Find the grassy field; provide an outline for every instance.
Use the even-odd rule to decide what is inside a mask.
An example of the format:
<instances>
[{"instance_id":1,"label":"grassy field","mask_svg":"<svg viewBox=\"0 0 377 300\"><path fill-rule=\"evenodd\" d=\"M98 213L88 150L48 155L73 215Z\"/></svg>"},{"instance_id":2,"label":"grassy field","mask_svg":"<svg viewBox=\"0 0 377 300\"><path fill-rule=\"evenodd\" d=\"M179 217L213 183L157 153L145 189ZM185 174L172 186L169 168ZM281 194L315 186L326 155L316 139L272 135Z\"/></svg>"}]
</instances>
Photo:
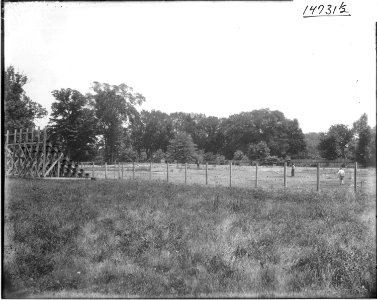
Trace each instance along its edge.
<instances>
[{"instance_id":1,"label":"grassy field","mask_svg":"<svg viewBox=\"0 0 377 300\"><path fill-rule=\"evenodd\" d=\"M229 188L220 186L184 185L167 184L157 181L116 181L112 180L82 181L9 179L6 183L5 214L4 276L6 285L5 296L22 297L232 297L331 297L376 297L376 266L375 195L361 190L355 194L347 189L336 189L318 193L311 190Z\"/></svg>"},{"instance_id":2,"label":"grassy field","mask_svg":"<svg viewBox=\"0 0 377 300\"><path fill-rule=\"evenodd\" d=\"M290 168L287 168L287 186L291 189L310 189L315 190L317 186L317 172L316 168L310 167L296 167L295 177L291 177ZM258 166L258 187L265 188L271 189L284 187L284 168L281 166L272 167ZM248 187L255 188L256 172L256 166L232 166L232 186L244 188ZM149 180L150 176L154 180L167 181L167 171L166 164L153 164L151 175L149 171L150 165L145 163L135 164L135 178ZM229 165L208 165L208 185L213 186L229 186L230 180ZM367 192L374 192L376 189L376 168L358 169L357 174L357 183L358 189L362 189ZM320 181L321 189L326 190L335 188L339 188L339 180L337 174L339 168L320 168ZM200 165L199 169L195 164L189 164L187 170L187 184L206 184L206 174L205 165ZM174 183L185 183L185 172L184 165L169 164L169 182ZM345 185L341 188L353 190L354 185L354 168L346 168ZM117 179L122 176L121 169L117 166L112 165L107 167L107 179ZM132 164L128 163L123 165L123 179L133 179ZM105 178L105 166L94 166L94 177L101 179ZM84 165L84 169L92 176L92 166L88 165Z\"/></svg>"}]
</instances>

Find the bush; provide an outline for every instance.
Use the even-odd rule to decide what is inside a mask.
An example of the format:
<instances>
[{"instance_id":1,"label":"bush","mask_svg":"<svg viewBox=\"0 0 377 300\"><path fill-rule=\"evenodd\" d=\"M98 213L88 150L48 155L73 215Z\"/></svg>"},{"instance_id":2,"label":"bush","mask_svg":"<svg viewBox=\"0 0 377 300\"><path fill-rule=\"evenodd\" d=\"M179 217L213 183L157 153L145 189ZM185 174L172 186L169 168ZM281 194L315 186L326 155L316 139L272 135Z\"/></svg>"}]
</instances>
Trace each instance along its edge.
<instances>
[{"instance_id":1,"label":"bush","mask_svg":"<svg viewBox=\"0 0 377 300\"><path fill-rule=\"evenodd\" d=\"M238 150L234 153L233 160L239 161L242 160L243 156L244 158L244 153L240 150Z\"/></svg>"},{"instance_id":2,"label":"bush","mask_svg":"<svg viewBox=\"0 0 377 300\"><path fill-rule=\"evenodd\" d=\"M276 156L269 156L267 157L261 161L262 166L263 165L266 165L271 166L275 164L276 165L283 163L284 161L283 159L279 158Z\"/></svg>"},{"instance_id":3,"label":"bush","mask_svg":"<svg viewBox=\"0 0 377 300\"><path fill-rule=\"evenodd\" d=\"M166 154L162 151L164 150L158 149L154 154L153 152L152 158L152 162L157 163L159 163L166 158Z\"/></svg>"}]
</instances>

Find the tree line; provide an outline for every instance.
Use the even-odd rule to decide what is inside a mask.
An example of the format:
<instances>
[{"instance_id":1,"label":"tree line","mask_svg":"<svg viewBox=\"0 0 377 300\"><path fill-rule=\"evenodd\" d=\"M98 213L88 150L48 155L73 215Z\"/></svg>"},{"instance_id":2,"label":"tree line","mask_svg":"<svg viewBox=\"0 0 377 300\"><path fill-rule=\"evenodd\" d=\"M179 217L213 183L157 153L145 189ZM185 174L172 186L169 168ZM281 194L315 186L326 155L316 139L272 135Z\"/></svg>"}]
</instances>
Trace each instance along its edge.
<instances>
[{"instance_id":1,"label":"tree line","mask_svg":"<svg viewBox=\"0 0 377 300\"><path fill-rule=\"evenodd\" d=\"M164 160L182 162L215 162L220 164L228 160L234 160L246 163L253 161L268 162L299 158L315 158L322 157L333 160L340 157L350 159L355 159L366 165L375 163L375 130L369 127L366 114L356 121L351 129L342 124L331 126L327 133L315 133L304 135L297 119L291 120L285 117L283 113L277 110L261 109L232 115L227 118L221 118L194 113L177 112L168 114L157 110L148 111L136 109L145 101L145 97L125 84L111 85L105 83L93 82L90 93L85 94L70 88L51 91L55 99L51 106L51 113L48 125L48 132L52 142L56 144L75 161L102 161L110 163L117 161L159 161ZM27 75L17 73L12 66L5 71L5 110L4 119L5 129L12 130L16 128L33 126L35 118L41 118L47 115L47 110L29 98L22 87L28 82Z\"/></svg>"}]
</instances>

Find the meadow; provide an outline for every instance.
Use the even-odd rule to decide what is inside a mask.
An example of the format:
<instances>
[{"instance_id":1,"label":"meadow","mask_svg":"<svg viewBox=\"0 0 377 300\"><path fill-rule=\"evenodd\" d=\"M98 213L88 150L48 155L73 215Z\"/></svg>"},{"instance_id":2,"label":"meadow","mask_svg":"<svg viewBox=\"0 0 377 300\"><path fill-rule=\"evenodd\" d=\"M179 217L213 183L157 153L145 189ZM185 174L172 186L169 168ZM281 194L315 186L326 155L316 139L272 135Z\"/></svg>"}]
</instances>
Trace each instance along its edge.
<instances>
[{"instance_id":1,"label":"meadow","mask_svg":"<svg viewBox=\"0 0 377 300\"><path fill-rule=\"evenodd\" d=\"M45 180L7 179L5 186L5 205L4 274L6 287L2 296L13 297L245 297L309 297L313 298L362 297L376 296L376 268L375 194L361 189L355 193L347 188L333 188L320 193L311 189L251 188L175 184L158 181L136 180Z\"/></svg>"}]
</instances>

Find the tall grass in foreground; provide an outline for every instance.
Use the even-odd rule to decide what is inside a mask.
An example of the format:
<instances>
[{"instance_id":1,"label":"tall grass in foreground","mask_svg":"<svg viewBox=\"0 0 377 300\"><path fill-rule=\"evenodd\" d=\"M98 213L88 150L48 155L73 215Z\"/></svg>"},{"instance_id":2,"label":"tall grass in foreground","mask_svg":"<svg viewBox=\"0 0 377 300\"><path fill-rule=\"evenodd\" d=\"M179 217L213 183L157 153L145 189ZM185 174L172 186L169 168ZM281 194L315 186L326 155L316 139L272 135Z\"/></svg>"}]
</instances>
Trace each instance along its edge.
<instances>
[{"instance_id":1,"label":"tall grass in foreground","mask_svg":"<svg viewBox=\"0 0 377 300\"><path fill-rule=\"evenodd\" d=\"M213 297L225 296L256 297L367 297L375 295L376 257L374 226L364 216L369 211L375 211L375 198L362 193L353 194L344 190L323 193L303 192L252 190L217 187L170 185L164 183L129 181L124 182L94 181L65 182L53 181L9 180L7 184L6 217L10 239L9 248L5 253L4 270L8 285L14 290L23 289L27 295L52 296L88 296L109 295L123 297L164 297L168 296Z\"/></svg>"}]
</instances>

